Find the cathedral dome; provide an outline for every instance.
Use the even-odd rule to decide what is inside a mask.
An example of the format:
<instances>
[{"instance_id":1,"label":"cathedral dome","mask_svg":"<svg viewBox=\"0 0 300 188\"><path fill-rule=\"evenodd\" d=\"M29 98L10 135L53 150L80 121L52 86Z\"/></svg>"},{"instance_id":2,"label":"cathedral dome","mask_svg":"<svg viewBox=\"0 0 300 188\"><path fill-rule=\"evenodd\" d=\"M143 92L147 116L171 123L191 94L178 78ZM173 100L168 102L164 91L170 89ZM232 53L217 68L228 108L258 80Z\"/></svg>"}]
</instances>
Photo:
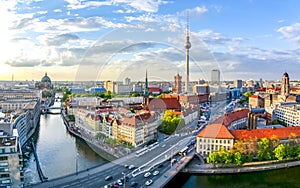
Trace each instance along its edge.
<instances>
[{"instance_id":1,"label":"cathedral dome","mask_svg":"<svg viewBox=\"0 0 300 188\"><path fill-rule=\"evenodd\" d=\"M51 79L47 76L47 73L45 73L45 75L41 80L41 82L47 82L51 83Z\"/></svg>"}]
</instances>

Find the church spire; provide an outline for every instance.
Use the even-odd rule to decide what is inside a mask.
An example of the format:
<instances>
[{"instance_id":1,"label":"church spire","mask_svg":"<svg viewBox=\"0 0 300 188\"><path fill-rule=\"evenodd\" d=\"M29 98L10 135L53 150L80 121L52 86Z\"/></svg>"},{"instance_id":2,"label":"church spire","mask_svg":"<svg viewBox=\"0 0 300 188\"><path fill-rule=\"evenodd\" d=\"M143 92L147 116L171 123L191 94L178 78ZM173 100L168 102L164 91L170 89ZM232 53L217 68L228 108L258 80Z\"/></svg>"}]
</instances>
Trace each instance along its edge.
<instances>
[{"instance_id":1,"label":"church spire","mask_svg":"<svg viewBox=\"0 0 300 188\"><path fill-rule=\"evenodd\" d=\"M146 68L146 72L145 85L145 90L144 94L148 96L148 79L147 74L147 70Z\"/></svg>"}]
</instances>

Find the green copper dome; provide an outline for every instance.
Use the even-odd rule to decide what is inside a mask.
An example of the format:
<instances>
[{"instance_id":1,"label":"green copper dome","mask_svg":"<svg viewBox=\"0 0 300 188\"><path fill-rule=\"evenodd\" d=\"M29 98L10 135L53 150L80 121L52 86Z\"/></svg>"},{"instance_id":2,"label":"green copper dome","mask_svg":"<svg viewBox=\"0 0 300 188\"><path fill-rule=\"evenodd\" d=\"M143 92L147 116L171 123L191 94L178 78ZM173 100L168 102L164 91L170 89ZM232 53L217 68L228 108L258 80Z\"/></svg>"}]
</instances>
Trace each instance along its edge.
<instances>
[{"instance_id":1,"label":"green copper dome","mask_svg":"<svg viewBox=\"0 0 300 188\"><path fill-rule=\"evenodd\" d=\"M41 80L41 82L47 82L51 83L51 79L47 76L47 73L45 73L45 75Z\"/></svg>"}]
</instances>

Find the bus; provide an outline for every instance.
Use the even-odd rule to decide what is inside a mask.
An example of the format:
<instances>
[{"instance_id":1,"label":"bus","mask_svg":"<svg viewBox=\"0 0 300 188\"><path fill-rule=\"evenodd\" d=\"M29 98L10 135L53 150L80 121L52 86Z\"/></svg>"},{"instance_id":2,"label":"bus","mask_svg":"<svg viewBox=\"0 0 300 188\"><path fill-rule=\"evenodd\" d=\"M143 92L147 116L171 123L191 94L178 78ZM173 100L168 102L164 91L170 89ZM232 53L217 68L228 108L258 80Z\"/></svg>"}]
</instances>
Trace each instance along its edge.
<instances>
[{"instance_id":1,"label":"bus","mask_svg":"<svg viewBox=\"0 0 300 188\"><path fill-rule=\"evenodd\" d=\"M148 149L149 148L145 147L141 149L137 151L136 150L136 155L137 157L141 155L142 155L148 151Z\"/></svg>"},{"instance_id":2,"label":"bus","mask_svg":"<svg viewBox=\"0 0 300 188\"><path fill-rule=\"evenodd\" d=\"M180 155L184 155L184 152L185 154L188 149L187 145L186 147L185 147L181 150L180 150L178 154Z\"/></svg>"}]
</instances>

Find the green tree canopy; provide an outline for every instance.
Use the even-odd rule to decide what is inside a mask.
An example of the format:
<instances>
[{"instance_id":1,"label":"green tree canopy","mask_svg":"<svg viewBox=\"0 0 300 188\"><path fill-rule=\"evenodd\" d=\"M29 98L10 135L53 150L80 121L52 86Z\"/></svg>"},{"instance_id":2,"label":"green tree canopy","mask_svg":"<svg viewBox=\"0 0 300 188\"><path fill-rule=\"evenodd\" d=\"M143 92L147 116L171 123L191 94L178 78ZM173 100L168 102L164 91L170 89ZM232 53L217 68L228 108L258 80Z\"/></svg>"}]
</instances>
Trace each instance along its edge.
<instances>
[{"instance_id":1,"label":"green tree canopy","mask_svg":"<svg viewBox=\"0 0 300 188\"><path fill-rule=\"evenodd\" d=\"M266 138L262 138L258 143L258 151L257 153L259 160L270 160L272 157L270 149L270 140Z\"/></svg>"},{"instance_id":2,"label":"green tree canopy","mask_svg":"<svg viewBox=\"0 0 300 188\"><path fill-rule=\"evenodd\" d=\"M163 132L167 134L172 134L177 128L181 119L179 115L175 114L172 110L166 110L162 118L162 122L160 126L157 128L162 132Z\"/></svg>"},{"instance_id":3,"label":"green tree canopy","mask_svg":"<svg viewBox=\"0 0 300 188\"><path fill-rule=\"evenodd\" d=\"M252 94L249 90L248 92L245 92L243 96L246 98L247 102L249 102L249 97L253 95Z\"/></svg>"},{"instance_id":4,"label":"green tree canopy","mask_svg":"<svg viewBox=\"0 0 300 188\"><path fill-rule=\"evenodd\" d=\"M284 159L286 154L285 151L285 146L282 144L281 144L277 146L274 150L275 157L279 160L283 160Z\"/></svg>"}]
</instances>

